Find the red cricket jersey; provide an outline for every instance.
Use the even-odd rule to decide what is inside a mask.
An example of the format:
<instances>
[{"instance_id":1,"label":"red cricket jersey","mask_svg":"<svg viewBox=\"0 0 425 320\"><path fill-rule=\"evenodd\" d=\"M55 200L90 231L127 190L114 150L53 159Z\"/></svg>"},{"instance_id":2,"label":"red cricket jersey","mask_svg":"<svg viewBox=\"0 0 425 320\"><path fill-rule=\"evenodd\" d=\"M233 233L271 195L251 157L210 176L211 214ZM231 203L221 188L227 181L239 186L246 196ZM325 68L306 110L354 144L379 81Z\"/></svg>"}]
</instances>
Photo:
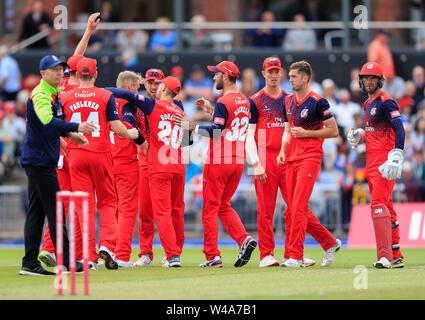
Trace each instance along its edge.
<instances>
[{"instance_id":1,"label":"red cricket jersey","mask_svg":"<svg viewBox=\"0 0 425 320\"><path fill-rule=\"evenodd\" d=\"M221 97L217 101L213 119L214 124L225 125L224 129L221 133L220 137L210 139L210 146L208 155L209 163L212 164L244 164L244 160L246 155L245 151L245 147L249 122L251 116L250 107L250 103L247 97L240 92L236 93L228 93Z\"/></svg>"},{"instance_id":2,"label":"red cricket jersey","mask_svg":"<svg viewBox=\"0 0 425 320\"><path fill-rule=\"evenodd\" d=\"M80 148L91 151L98 152L111 152L110 131L108 122L114 120L120 120L116 107L116 104L111 92L97 87L90 88L76 88L63 94L61 98L66 121L81 123L84 122L91 122L96 124L101 128L89 134L83 134L89 141L88 145L81 147L71 141L68 148Z\"/></svg>"},{"instance_id":3,"label":"red cricket jersey","mask_svg":"<svg viewBox=\"0 0 425 320\"><path fill-rule=\"evenodd\" d=\"M268 149L280 150L282 142L282 138L285 128L284 113L285 103L285 99L288 93L282 89L278 97L272 97L266 93L264 89L262 89L251 97L251 116L250 123L256 124L255 140L258 148L265 147Z\"/></svg>"},{"instance_id":4,"label":"red cricket jersey","mask_svg":"<svg viewBox=\"0 0 425 320\"><path fill-rule=\"evenodd\" d=\"M302 101L297 101L295 93L288 95L285 100L285 121L289 122L290 127L301 127L307 130L318 130L323 128L323 121L333 117L329 104L326 99L311 91ZM320 138L294 138L291 133L288 149L286 153L286 160L287 162L310 158L316 158L321 161L321 158L323 154L323 149L322 147L324 139Z\"/></svg>"},{"instance_id":5,"label":"red cricket jersey","mask_svg":"<svg viewBox=\"0 0 425 320\"><path fill-rule=\"evenodd\" d=\"M133 140L126 138L122 138L112 131L110 131L111 147L112 154L114 161L114 163L118 162L122 164L127 161L133 161L137 159L137 146ZM129 102L123 99L115 98L116 105L119 116L122 122L123 116L123 107ZM123 121L123 123L127 128L131 129L133 127L129 124Z\"/></svg>"},{"instance_id":6,"label":"red cricket jersey","mask_svg":"<svg viewBox=\"0 0 425 320\"><path fill-rule=\"evenodd\" d=\"M391 96L384 92L380 92L382 93L372 101L367 100L364 104L364 109L365 137L367 157L367 169L378 167L384 163L387 159L388 152L394 148L395 142L395 133L391 125L391 121L402 116L401 115L398 106Z\"/></svg>"},{"instance_id":7,"label":"red cricket jersey","mask_svg":"<svg viewBox=\"0 0 425 320\"><path fill-rule=\"evenodd\" d=\"M179 114L184 115L185 113L176 104L163 100L156 100L152 113L146 116L149 126L149 137L148 141L149 145L147 154L149 169L151 173L164 172L170 173L171 172L185 174L185 166L182 157L181 145L184 132L182 128L175 124L174 115Z\"/></svg>"}]
</instances>

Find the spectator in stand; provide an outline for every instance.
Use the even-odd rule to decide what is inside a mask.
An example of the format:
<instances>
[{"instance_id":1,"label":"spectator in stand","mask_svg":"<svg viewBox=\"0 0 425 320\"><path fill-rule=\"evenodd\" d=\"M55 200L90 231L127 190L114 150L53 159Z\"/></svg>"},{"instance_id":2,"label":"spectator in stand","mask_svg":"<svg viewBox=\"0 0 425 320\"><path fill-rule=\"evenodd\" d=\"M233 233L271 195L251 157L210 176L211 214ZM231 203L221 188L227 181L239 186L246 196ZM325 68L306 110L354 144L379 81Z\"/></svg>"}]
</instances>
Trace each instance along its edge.
<instances>
[{"instance_id":1,"label":"spectator in stand","mask_svg":"<svg viewBox=\"0 0 425 320\"><path fill-rule=\"evenodd\" d=\"M175 51L177 42L177 34L175 30L165 29L161 28L161 29L155 31L152 35L149 44L149 49L153 51L160 52L170 52ZM170 20L166 17L160 17L155 20L160 25L170 23Z\"/></svg>"},{"instance_id":2,"label":"spectator in stand","mask_svg":"<svg viewBox=\"0 0 425 320\"><path fill-rule=\"evenodd\" d=\"M23 20L21 29L21 33L19 37L19 41L25 40L31 37L36 34L53 27L53 20L49 15L44 12L43 3L42 1L34 1L31 7L31 11L25 16ZM49 49L50 47L47 37L45 37L27 47L29 49Z\"/></svg>"},{"instance_id":3,"label":"spectator in stand","mask_svg":"<svg viewBox=\"0 0 425 320\"><path fill-rule=\"evenodd\" d=\"M416 121L414 125L413 129L411 133L411 138L416 148L422 148L425 142L425 118L419 117Z\"/></svg>"},{"instance_id":4,"label":"spectator in stand","mask_svg":"<svg viewBox=\"0 0 425 320\"><path fill-rule=\"evenodd\" d=\"M11 128L4 125L4 119L5 115L4 111L0 111L0 141L3 145L1 157L1 161L3 165L5 168L9 168L14 162L14 150L13 132Z\"/></svg>"},{"instance_id":5,"label":"spectator in stand","mask_svg":"<svg viewBox=\"0 0 425 320\"><path fill-rule=\"evenodd\" d=\"M102 41L101 42L102 49L114 49L115 47L116 34L116 30L97 30L93 33L98 35ZM101 22L118 22L119 18L114 12L112 4L110 1L103 1L101 6L100 15Z\"/></svg>"},{"instance_id":6,"label":"spectator in stand","mask_svg":"<svg viewBox=\"0 0 425 320\"><path fill-rule=\"evenodd\" d=\"M148 36L146 32L140 30L136 30L130 29L132 30L122 30L118 32L116 39L116 44L119 51L131 50L137 52L142 52L146 50L148 40Z\"/></svg>"},{"instance_id":7,"label":"spectator in stand","mask_svg":"<svg viewBox=\"0 0 425 320\"><path fill-rule=\"evenodd\" d=\"M419 181L422 186L425 181L424 182L425 172L425 161L424 154L422 150L423 149L415 148L412 161L411 160L413 174L418 181Z\"/></svg>"},{"instance_id":8,"label":"spectator in stand","mask_svg":"<svg viewBox=\"0 0 425 320\"><path fill-rule=\"evenodd\" d=\"M330 107L331 105L331 110L334 110L336 105L340 102L338 98L336 96L336 90L337 90L335 82L331 79L327 78L322 81L323 97L328 100Z\"/></svg>"},{"instance_id":9,"label":"spectator in stand","mask_svg":"<svg viewBox=\"0 0 425 320\"><path fill-rule=\"evenodd\" d=\"M413 171L413 167L410 161L404 161L403 166L402 172L402 176L399 182L400 184L404 185L403 201L408 202L422 202L422 196L420 192L420 181L415 176Z\"/></svg>"},{"instance_id":10,"label":"spectator in stand","mask_svg":"<svg viewBox=\"0 0 425 320\"><path fill-rule=\"evenodd\" d=\"M22 89L27 90L29 94L31 93L34 88L38 85L41 80L41 77L38 75L34 74L30 74L24 78L22 82Z\"/></svg>"},{"instance_id":11,"label":"spectator in stand","mask_svg":"<svg viewBox=\"0 0 425 320\"><path fill-rule=\"evenodd\" d=\"M133 50L126 50L122 53L121 57L122 71L129 70L127 71L132 71L141 74L145 74L147 70L147 67L139 62L138 55L137 57L137 52Z\"/></svg>"},{"instance_id":12,"label":"spectator in stand","mask_svg":"<svg viewBox=\"0 0 425 320\"><path fill-rule=\"evenodd\" d=\"M170 71L170 76L176 77L182 84L184 81L184 70L181 66L177 65L173 67L172 67Z\"/></svg>"},{"instance_id":13,"label":"spectator in stand","mask_svg":"<svg viewBox=\"0 0 425 320\"><path fill-rule=\"evenodd\" d=\"M400 110L401 115L401 119L403 123L410 122L412 121L412 113L414 106L414 101L411 97L407 96L405 96L398 101L398 105Z\"/></svg>"},{"instance_id":14,"label":"spectator in stand","mask_svg":"<svg viewBox=\"0 0 425 320\"><path fill-rule=\"evenodd\" d=\"M405 130L405 145L403 155L404 155L404 159L409 160L413 160L414 153L417 148L414 142L411 137L412 135L412 124L408 122L407 122L403 124L403 126Z\"/></svg>"},{"instance_id":15,"label":"spectator in stand","mask_svg":"<svg viewBox=\"0 0 425 320\"><path fill-rule=\"evenodd\" d=\"M18 93L21 88L21 84L22 78L20 69L18 64L15 59L8 55L8 48L5 46L0 46L0 100L7 101L14 101Z\"/></svg>"},{"instance_id":16,"label":"spectator in stand","mask_svg":"<svg viewBox=\"0 0 425 320\"><path fill-rule=\"evenodd\" d=\"M356 181L355 167L353 163L349 162L345 164L343 176L342 174L339 179L339 184L341 188L341 200L342 222L344 225L349 223L351 218L352 207L353 199L353 192Z\"/></svg>"},{"instance_id":17,"label":"spectator in stand","mask_svg":"<svg viewBox=\"0 0 425 320\"><path fill-rule=\"evenodd\" d=\"M385 75L385 81L382 90L389 94L393 99L397 101L402 98L405 94L405 81L400 77L395 75L395 73L391 71L388 71Z\"/></svg>"},{"instance_id":18,"label":"spectator in stand","mask_svg":"<svg viewBox=\"0 0 425 320\"><path fill-rule=\"evenodd\" d=\"M5 117L3 121L3 126L11 129L14 146L14 156L20 157L26 133L26 121L22 118L17 116L15 103L11 102L4 103L4 109Z\"/></svg>"},{"instance_id":19,"label":"spectator in stand","mask_svg":"<svg viewBox=\"0 0 425 320\"><path fill-rule=\"evenodd\" d=\"M251 29L247 30L245 34L248 39L248 41L252 46L260 48L266 48L279 47L282 41L283 35L283 30L279 29L272 29L267 25L275 21L275 14L271 11L264 11L262 14L261 19L264 24L263 28L257 29Z\"/></svg>"},{"instance_id":20,"label":"spectator in stand","mask_svg":"<svg viewBox=\"0 0 425 320\"><path fill-rule=\"evenodd\" d=\"M16 112L17 116L23 119L25 119L26 109L26 105L30 92L24 89L18 93L16 100Z\"/></svg>"},{"instance_id":21,"label":"spectator in stand","mask_svg":"<svg viewBox=\"0 0 425 320\"><path fill-rule=\"evenodd\" d=\"M185 111L190 120L197 121L211 121L211 116L196 106L195 101L202 97L208 100L208 101L212 101L214 97L213 86L214 88L214 83L210 77L206 77L205 73L203 69L200 65L196 64L192 66L192 68L189 79L184 82L183 91L186 98Z\"/></svg>"},{"instance_id":22,"label":"spectator in stand","mask_svg":"<svg viewBox=\"0 0 425 320\"><path fill-rule=\"evenodd\" d=\"M313 29L309 29L305 27L305 22L306 20L303 14L298 14L294 16L294 21L297 25L296 29L291 29L287 31L283 42L283 49L289 51L312 51L316 49L316 34Z\"/></svg>"},{"instance_id":23,"label":"spectator in stand","mask_svg":"<svg viewBox=\"0 0 425 320\"><path fill-rule=\"evenodd\" d=\"M184 31L182 37L184 47L191 50L200 51L205 51L211 49L213 46L213 40L211 34L208 30L202 29L198 27L192 28L194 29ZM207 21L203 15L194 15L191 20L192 23L204 23Z\"/></svg>"},{"instance_id":24,"label":"spectator in stand","mask_svg":"<svg viewBox=\"0 0 425 320\"><path fill-rule=\"evenodd\" d=\"M424 99L425 81L425 69L421 66L418 65L413 68L412 73L412 79L415 85L416 89L416 94L414 98L415 102L416 108L420 108L419 107L421 103ZM419 109L414 109L414 113L418 110Z\"/></svg>"},{"instance_id":25,"label":"spectator in stand","mask_svg":"<svg viewBox=\"0 0 425 320\"><path fill-rule=\"evenodd\" d=\"M293 93L294 92L288 78L287 70L283 68L282 69L282 75L280 81L280 89L281 89L289 93Z\"/></svg>"},{"instance_id":26,"label":"spectator in stand","mask_svg":"<svg viewBox=\"0 0 425 320\"><path fill-rule=\"evenodd\" d=\"M351 70L350 93L351 91L352 101L361 105L361 107L366 99L367 98L364 98L362 89L360 88L359 81L359 76L360 69L356 68Z\"/></svg>"},{"instance_id":27,"label":"spectator in stand","mask_svg":"<svg viewBox=\"0 0 425 320\"><path fill-rule=\"evenodd\" d=\"M389 45L390 37L390 33L384 29L380 29L374 39L370 44L368 48L367 55L367 61L371 62L375 62L381 65L384 71L384 75L391 74L396 74L395 69L393 58L391 52Z\"/></svg>"},{"instance_id":28,"label":"spectator in stand","mask_svg":"<svg viewBox=\"0 0 425 320\"><path fill-rule=\"evenodd\" d=\"M323 93L321 84L316 81L314 71L311 76L310 83L310 90L320 95L324 94Z\"/></svg>"},{"instance_id":29,"label":"spectator in stand","mask_svg":"<svg viewBox=\"0 0 425 320\"><path fill-rule=\"evenodd\" d=\"M247 68L242 71L242 78L241 76L242 86L241 91L246 97L250 97L254 94L259 90L259 80L257 75L254 69L252 68Z\"/></svg>"},{"instance_id":30,"label":"spectator in stand","mask_svg":"<svg viewBox=\"0 0 425 320\"><path fill-rule=\"evenodd\" d=\"M351 97L350 92L346 89L342 89L340 92L340 102L336 104L332 111L336 115L337 123L343 128L349 128L354 127L354 114L361 113L362 110L360 105L351 101Z\"/></svg>"}]
</instances>

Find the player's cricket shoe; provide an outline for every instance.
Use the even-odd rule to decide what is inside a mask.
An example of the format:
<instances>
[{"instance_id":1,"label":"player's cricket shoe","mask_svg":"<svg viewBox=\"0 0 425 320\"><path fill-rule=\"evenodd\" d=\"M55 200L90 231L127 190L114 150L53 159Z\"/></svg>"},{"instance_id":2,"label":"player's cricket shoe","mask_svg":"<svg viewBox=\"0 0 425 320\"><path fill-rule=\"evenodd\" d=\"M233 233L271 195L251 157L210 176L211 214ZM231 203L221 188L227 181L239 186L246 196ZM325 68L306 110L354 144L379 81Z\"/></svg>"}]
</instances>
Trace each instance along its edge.
<instances>
[{"instance_id":1,"label":"player's cricket shoe","mask_svg":"<svg viewBox=\"0 0 425 320\"><path fill-rule=\"evenodd\" d=\"M373 268L374 267L378 269L388 269L392 268L392 263L385 257L381 257L378 261L373 264Z\"/></svg>"},{"instance_id":2,"label":"player's cricket shoe","mask_svg":"<svg viewBox=\"0 0 425 320\"><path fill-rule=\"evenodd\" d=\"M92 270L97 271L98 269L98 263L91 261L88 262L89 268L89 270Z\"/></svg>"},{"instance_id":3,"label":"player's cricket shoe","mask_svg":"<svg viewBox=\"0 0 425 320\"><path fill-rule=\"evenodd\" d=\"M113 270L118 269L118 264L114 253L104 246L101 246L98 253L100 258L104 260L105 262L105 267L108 269Z\"/></svg>"},{"instance_id":4,"label":"player's cricket shoe","mask_svg":"<svg viewBox=\"0 0 425 320\"><path fill-rule=\"evenodd\" d=\"M180 260L180 257L178 256L174 256L169 259L171 260L168 260L168 267L182 267Z\"/></svg>"},{"instance_id":5,"label":"player's cricket shoe","mask_svg":"<svg viewBox=\"0 0 425 320\"><path fill-rule=\"evenodd\" d=\"M239 254L238 255L234 264L235 267L241 267L248 263L250 259L253 250L256 248L257 244L256 240L252 237L251 236L247 236L240 248Z\"/></svg>"},{"instance_id":6,"label":"player's cricket shoe","mask_svg":"<svg viewBox=\"0 0 425 320\"><path fill-rule=\"evenodd\" d=\"M259 266L260 267L267 267L278 266L280 265L279 261L276 260L273 255L270 255L265 257L260 261Z\"/></svg>"},{"instance_id":7,"label":"player's cricket shoe","mask_svg":"<svg viewBox=\"0 0 425 320\"><path fill-rule=\"evenodd\" d=\"M135 266L131 261L127 261L117 260L118 266L118 267L125 268L134 268Z\"/></svg>"},{"instance_id":8,"label":"player's cricket shoe","mask_svg":"<svg viewBox=\"0 0 425 320\"><path fill-rule=\"evenodd\" d=\"M213 259L205 261L205 262L199 265L199 267L212 267L219 268L223 267L222 261L220 256L215 256Z\"/></svg>"},{"instance_id":9,"label":"player's cricket shoe","mask_svg":"<svg viewBox=\"0 0 425 320\"><path fill-rule=\"evenodd\" d=\"M330 248L329 249L324 251L324 255L322 261L322 267L329 267L334 261L336 252L341 249L341 240L337 239L336 238L336 243Z\"/></svg>"},{"instance_id":10,"label":"player's cricket shoe","mask_svg":"<svg viewBox=\"0 0 425 320\"><path fill-rule=\"evenodd\" d=\"M404 262L402 257L400 257L398 258L393 260L392 263L392 268L404 268Z\"/></svg>"},{"instance_id":11,"label":"player's cricket shoe","mask_svg":"<svg viewBox=\"0 0 425 320\"><path fill-rule=\"evenodd\" d=\"M55 267L56 265L56 257L54 253L51 253L47 251L41 251L39 254L38 259L42 262L48 267Z\"/></svg>"},{"instance_id":12,"label":"player's cricket shoe","mask_svg":"<svg viewBox=\"0 0 425 320\"><path fill-rule=\"evenodd\" d=\"M20 271L19 270L19 275L41 276L57 275L56 274L55 272L51 272L46 270L40 265L41 266L33 267L35 268L22 267Z\"/></svg>"},{"instance_id":13,"label":"player's cricket shoe","mask_svg":"<svg viewBox=\"0 0 425 320\"><path fill-rule=\"evenodd\" d=\"M283 262L281 266L281 267L292 268L299 268L303 267L302 265L302 261L304 260L298 260L291 258L284 260Z\"/></svg>"},{"instance_id":14,"label":"player's cricket shoe","mask_svg":"<svg viewBox=\"0 0 425 320\"><path fill-rule=\"evenodd\" d=\"M143 267L150 266L154 266L154 262L150 259L149 255L143 255L133 264L137 267Z\"/></svg>"},{"instance_id":15,"label":"player's cricket shoe","mask_svg":"<svg viewBox=\"0 0 425 320\"><path fill-rule=\"evenodd\" d=\"M311 259L303 257L302 263L302 267L309 267L315 265L315 261Z\"/></svg>"}]
</instances>

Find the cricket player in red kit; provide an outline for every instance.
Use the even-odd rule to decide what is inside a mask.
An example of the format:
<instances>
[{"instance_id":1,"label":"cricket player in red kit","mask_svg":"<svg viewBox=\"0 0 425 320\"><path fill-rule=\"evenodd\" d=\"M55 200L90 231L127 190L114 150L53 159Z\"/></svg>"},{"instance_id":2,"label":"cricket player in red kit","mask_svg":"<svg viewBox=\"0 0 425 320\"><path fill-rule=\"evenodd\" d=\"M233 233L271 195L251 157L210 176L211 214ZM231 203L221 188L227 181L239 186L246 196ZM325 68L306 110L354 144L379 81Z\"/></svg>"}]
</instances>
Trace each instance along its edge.
<instances>
[{"instance_id":1,"label":"cricket player in red kit","mask_svg":"<svg viewBox=\"0 0 425 320\"><path fill-rule=\"evenodd\" d=\"M372 265L377 268L404 268L403 256L400 250L399 224L397 220L397 214L394 209L391 197L396 179L401 177L405 134L398 105L393 98L381 90L385 78L383 70L379 63L369 62L363 65L359 75L360 87L368 94L368 98L364 104L364 115L365 129L351 129L347 136L347 141L354 147L361 143L366 142L366 151L367 159L366 174L371 195L371 216L374 227L377 249L377 255L378 261Z\"/></svg>"},{"instance_id":2,"label":"cricket player in red kit","mask_svg":"<svg viewBox=\"0 0 425 320\"><path fill-rule=\"evenodd\" d=\"M59 94L60 97L64 92L66 92L78 87L79 83L76 73L77 69L77 65L80 60L84 58L83 54L85 53L89 40L92 34L96 29L100 21L96 19L100 16L100 13L95 13L90 16L88 20L87 27L83 36L79 42L74 52L74 55L67 60L68 69L65 73L62 83L58 87L63 90ZM68 191L72 190L70 175L69 164L66 147L70 140L61 137L61 145L60 156L57 169L58 178L60 190L64 191ZM51 240L48 226L46 226L41 250L38 259L50 267L56 266L55 248ZM82 259L82 239L80 231L78 217L75 215L75 243L76 257L78 260ZM65 217L67 217L69 210L69 199L65 197L64 202Z\"/></svg>"},{"instance_id":3,"label":"cricket player in red kit","mask_svg":"<svg viewBox=\"0 0 425 320\"><path fill-rule=\"evenodd\" d=\"M144 137L139 132L139 139L133 140L122 138L115 133L111 131L111 146L113 162L113 170L118 201L117 220L117 243L115 253L119 267L135 267L131 261L130 262L132 238L138 210L139 184L139 168L137 155L138 151L137 145L142 145L145 141ZM123 99L115 98L118 114L125 125L130 128L136 127L136 115L137 107ZM117 82L117 88L125 89L137 94L142 81L141 75L131 71L123 71L118 75Z\"/></svg>"},{"instance_id":4,"label":"cricket player in red kit","mask_svg":"<svg viewBox=\"0 0 425 320\"><path fill-rule=\"evenodd\" d=\"M284 222L289 225L286 229L285 252L286 260L282 263L282 267L303 267L303 253L305 236L307 229L324 249L324 255L321 266L329 266L333 263L336 251L341 248L341 241L333 237L327 229L322 226L317 218L309 209L308 202L314 186L315 181L319 173L323 154L322 144L324 139L338 136L337 125L326 99L309 90L309 83L312 72L310 64L304 61L300 61L292 64L289 69L289 80L293 89L294 93L285 98L285 122L289 122L285 128L281 150L277 159L279 165L286 164L286 173L288 209Z\"/></svg>"},{"instance_id":5,"label":"cricket player in red kit","mask_svg":"<svg viewBox=\"0 0 425 320\"><path fill-rule=\"evenodd\" d=\"M181 83L177 78L167 77L162 80L156 94L156 99L133 94L125 90L111 89L114 95L125 99L129 102L133 101L141 111L145 114L149 128L147 157L152 208L160 239L166 256L163 262L163 267L181 267L180 257L184 243L184 205L185 167L182 156L182 146L184 131L175 121L176 115L186 116L182 108L174 103L174 98L181 92Z\"/></svg>"},{"instance_id":6,"label":"cricket player in red kit","mask_svg":"<svg viewBox=\"0 0 425 320\"><path fill-rule=\"evenodd\" d=\"M258 238L260 253L260 267L279 266L281 263L274 258L274 253L275 243L273 231L273 219L277 197L277 193L279 186L284 200L286 197L286 180L285 167L277 165L276 159L280 151L285 124L284 119L284 101L288 93L279 88L280 79L282 75L282 66L280 58L270 57L265 59L263 63L262 74L265 79L266 84L264 88L252 96L249 100L251 104L251 116L247 139L246 148L247 157L252 164L254 173L254 180L257 197L257 220Z\"/></svg>"},{"instance_id":7,"label":"cricket player in red kit","mask_svg":"<svg viewBox=\"0 0 425 320\"><path fill-rule=\"evenodd\" d=\"M204 231L204 247L203 251L207 260L199 267L222 267L222 262L218 245L219 219L230 236L238 243L240 250L235 262L234 267L242 267L250 260L251 254L256 247L256 240L247 233L236 211L230 206L230 201L236 190L244 170L245 148L249 119L251 114L249 100L237 89L236 80L240 74L236 65L229 61L224 61L215 66L208 66L208 70L215 73L214 79L217 90L223 90L223 96L218 99L213 113L213 126L199 126L187 119L180 119L182 125L191 131L210 138L209 159L204 167L203 176L203 206L202 215ZM197 103L205 110L212 110L211 103L204 99L200 99Z\"/></svg>"},{"instance_id":8,"label":"cricket player in red kit","mask_svg":"<svg viewBox=\"0 0 425 320\"><path fill-rule=\"evenodd\" d=\"M137 129L127 129L122 123L119 118L114 97L109 91L95 87L94 84L97 77L97 60L84 58L77 64L77 73L81 86L63 94L61 98L64 108L65 119L77 122L85 121L95 123L99 128L90 135L85 135L90 143L82 148L70 142L69 149L69 161L71 173L72 189L89 193L89 259L92 268L96 268L98 256L105 260L105 266L109 269L117 269L118 265L114 253L116 242L117 223L116 219L117 201L113 176L113 170L109 127L123 138L137 139L139 135ZM100 223L99 256L96 251L95 234L96 197ZM81 207L77 206L76 209L80 222L82 217Z\"/></svg>"}]
</instances>

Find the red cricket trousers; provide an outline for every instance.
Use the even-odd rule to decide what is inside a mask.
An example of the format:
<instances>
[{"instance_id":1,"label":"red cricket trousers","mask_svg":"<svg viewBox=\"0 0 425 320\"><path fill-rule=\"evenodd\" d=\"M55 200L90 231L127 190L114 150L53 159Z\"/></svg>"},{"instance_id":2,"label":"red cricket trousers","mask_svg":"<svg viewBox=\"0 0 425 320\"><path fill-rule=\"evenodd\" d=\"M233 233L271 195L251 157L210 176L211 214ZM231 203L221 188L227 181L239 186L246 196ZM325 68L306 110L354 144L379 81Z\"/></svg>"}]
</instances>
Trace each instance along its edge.
<instances>
[{"instance_id":1,"label":"red cricket trousers","mask_svg":"<svg viewBox=\"0 0 425 320\"><path fill-rule=\"evenodd\" d=\"M124 163L122 163L121 159L114 160L114 165L113 169L114 173L116 191L118 200L117 221L117 240L115 252L117 260L124 261L130 261L132 240L137 216L138 204L139 178L138 180L139 172L137 157L134 159L130 159Z\"/></svg>"},{"instance_id":2,"label":"red cricket trousers","mask_svg":"<svg viewBox=\"0 0 425 320\"><path fill-rule=\"evenodd\" d=\"M174 256L180 256L181 254L184 242L184 212L185 208L184 197L185 174L168 172L159 172L157 173L151 173L150 178L151 193L152 207L154 215L154 219L157 225L159 235L167 260Z\"/></svg>"},{"instance_id":3,"label":"red cricket trousers","mask_svg":"<svg viewBox=\"0 0 425 320\"><path fill-rule=\"evenodd\" d=\"M72 191L69 164L68 158L63 155L63 167L60 169L56 169L58 175L58 179L61 191ZM79 215L75 214L75 256L77 260L82 259L82 235L80 229L78 216ZM48 225L46 225L41 251L47 251L51 253L55 253L55 248L52 242ZM63 198L63 205L65 212L65 218L67 221L69 210L69 198Z\"/></svg>"},{"instance_id":4,"label":"red cricket trousers","mask_svg":"<svg viewBox=\"0 0 425 320\"><path fill-rule=\"evenodd\" d=\"M99 213L99 246L104 246L113 251L115 250L117 235L117 222L116 218L117 206L117 199L114 181L112 156L110 152L95 152L79 149L71 149L69 152L69 160L71 176L71 182L73 190L87 192L89 195L88 217L89 225L89 261L97 262L98 256L96 249L96 206ZM80 221L82 221L82 207L77 205L76 210ZM82 231L83 227L81 223L80 230Z\"/></svg>"},{"instance_id":5,"label":"red cricket trousers","mask_svg":"<svg viewBox=\"0 0 425 320\"><path fill-rule=\"evenodd\" d=\"M243 225L239 216L231 206L230 201L237 188L243 173L244 164L225 164L221 165L215 164L205 164L203 174L203 205L202 216L204 232L204 247L203 251L207 260L211 260L216 256L220 256L220 252L218 248L218 235L219 231L218 218L227 232L232 238L240 246L248 235Z\"/></svg>"},{"instance_id":6,"label":"red cricket trousers","mask_svg":"<svg viewBox=\"0 0 425 320\"><path fill-rule=\"evenodd\" d=\"M369 186L371 197L371 207L378 204L382 204L386 206L390 212L391 218L391 223L394 224L397 220L397 214L393 206L392 198L391 198L393 190L396 180L388 180L382 177L379 171L376 169L370 174L368 172L367 178ZM392 227L392 244L398 246L395 250L393 246L393 259L399 258L403 256L399 248L400 238L399 233L399 229L398 225Z\"/></svg>"},{"instance_id":7,"label":"red cricket trousers","mask_svg":"<svg viewBox=\"0 0 425 320\"><path fill-rule=\"evenodd\" d=\"M285 166L279 166L276 160L280 151L281 150L267 149L264 158L266 159L260 159L262 165L265 169L267 176L266 182L264 184L254 179L254 181L257 199L257 225L258 239L260 254L260 260L269 255L274 255L275 243L273 228L273 220L276 204L278 188L280 188L280 191L285 202L287 201L286 178L286 173Z\"/></svg>"},{"instance_id":8,"label":"red cricket trousers","mask_svg":"<svg viewBox=\"0 0 425 320\"><path fill-rule=\"evenodd\" d=\"M152 250L155 231L154 217L152 208L152 204L150 188L150 176L149 171L147 166L139 166L139 222L138 228L139 236L139 245L140 249L139 258L143 255L149 255L150 259L153 260L153 250Z\"/></svg>"},{"instance_id":9,"label":"red cricket trousers","mask_svg":"<svg viewBox=\"0 0 425 320\"><path fill-rule=\"evenodd\" d=\"M286 212L285 221L287 228L285 243L285 258L292 258L298 260L303 259L303 255L305 236L307 231L317 240L325 251L335 244L336 240L326 228L322 226L317 218L311 211L308 206L309 199L313 190L314 184L320 170L321 161L317 159L304 159L286 163L287 187L287 204L289 208Z\"/></svg>"}]
</instances>

